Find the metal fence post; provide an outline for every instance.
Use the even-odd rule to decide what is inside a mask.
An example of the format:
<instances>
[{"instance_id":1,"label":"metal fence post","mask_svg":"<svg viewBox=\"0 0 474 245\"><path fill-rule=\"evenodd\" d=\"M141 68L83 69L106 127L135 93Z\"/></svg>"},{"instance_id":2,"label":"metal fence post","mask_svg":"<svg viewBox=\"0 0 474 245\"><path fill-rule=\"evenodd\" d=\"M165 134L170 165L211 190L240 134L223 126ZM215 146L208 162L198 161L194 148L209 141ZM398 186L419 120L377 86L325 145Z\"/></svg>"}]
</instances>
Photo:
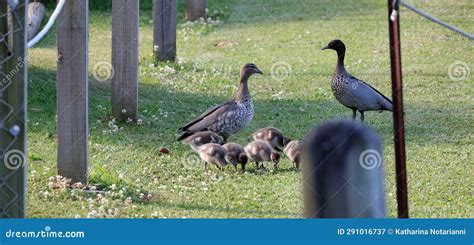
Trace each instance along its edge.
<instances>
[{"instance_id":1,"label":"metal fence post","mask_svg":"<svg viewBox=\"0 0 474 245\"><path fill-rule=\"evenodd\" d=\"M1 65L0 76L0 193L0 218L20 218L25 217L26 189L26 127L27 69L27 50L26 46L27 42L26 29L26 0L20 0L17 5L13 9L8 6L7 0L0 0L0 6L1 10L0 19L0 61Z\"/></svg>"},{"instance_id":2,"label":"metal fence post","mask_svg":"<svg viewBox=\"0 0 474 245\"><path fill-rule=\"evenodd\" d=\"M388 0L388 19L389 29L390 49L391 71L393 105L393 117L395 152L396 174L397 193L398 215L399 218L409 218L408 203L408 198L406 164L405 139L403 97L402 69L401 60L400 30L399 21L399 6L398 1Z\"/></svg>"}]
</instances>

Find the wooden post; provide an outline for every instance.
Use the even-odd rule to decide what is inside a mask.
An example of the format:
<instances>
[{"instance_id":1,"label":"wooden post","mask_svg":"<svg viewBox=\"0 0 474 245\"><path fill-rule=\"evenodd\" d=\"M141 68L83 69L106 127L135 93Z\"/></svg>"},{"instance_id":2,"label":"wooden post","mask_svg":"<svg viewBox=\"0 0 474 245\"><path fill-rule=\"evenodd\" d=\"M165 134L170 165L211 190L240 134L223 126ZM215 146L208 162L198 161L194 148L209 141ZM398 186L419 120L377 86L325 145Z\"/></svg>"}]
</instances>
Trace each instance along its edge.
<instances>
[{"instance_id":1,"label":"wooden post","mask_svg":"<svg viewBox=\"0 0 474 245\"><path fill-rule=\"evenodd\" d=\"M26 137L27 119L26 115L27 81L27 67L26 12L26 0L19 0L16 8L10 12L7 7L7 0L2 0L0 3L1 12L0 27L0 34L4 37L0 43L0 60L1 64L0 89L0 218L21 218L25 217L26 207ZM11 32L8 36L4 34Z\"/></svg>"},{"instance_id":2,"label":"wooden post","mask_svg":"<svg viewBox=\"0 0 474 245\"><path fill-rule=\"evenodd\" d=\"M206 16L206 12L208 0L186 0L185 5L185 16L186 20L191 21L195 21L201 18L205 18Z\"/></svg>"},{"instance_id":3,"label":"wooden post","mask_svg":"<svg viewBox=\"0 0 474 245\"><path fill-rule=\"evenodd\" d=\"M154 24L153 33L153 38L154 52L157 60L162 61L174 61L176 57L176 0L153 0L153 20Z\"/></svg>"},{"instance_id":4,"label":"wooden post","mask_svg":"<svg viewBox=\"0 0 474 245\"><path fill-rule=\"evenodd\" d=\"M64 7L57 20L57 46L58 50L57 65L57 119L58 141L58 171L59 175L72 179L72 183L77 182L87 183L88 171L88 30L88 21L89 17L88 12L88 0L75 0L73 1L66 1Z\"/></svg>"},{"instance_id":5,"label":"wooden post","mask_svg":"<svg viewBox=\"0 0 474 245\"><path fill-rule=\"evenodd\" d=\"M406 165L405 136L404 122L403 95L402 70L401 59L401 52L399 24L399 1L388 0L388 15L391 68L392 91L393 105L393 123L394 133L396 177L397 193L398 215L399 218L408 218L409 216Z\"/></svg>"},{"instance_id":6,"label":"wooden post","mask_svg":"<svg viewBox=\"0 0 474 245\"><path fill-rule=\"evenodd\" d=\"M317 127L308 137L304 147L305 156L303 165L304 173L304 182L305 216L311 218L385 218L385 202L384 177L381 141L379 136L371 129L363 124L350 121L332 121Z\"/></svg>"},{"instance_id":7,"label":"wooden post","mask_svg":"<svg viewBox=\"0 0 474 245\"><path fill-rule=\"evenodd\" d=\"M112 60L113 74L111 86L112 88L112 94L111 99L113 116L119 120L124 121L129 119L136 120L138 112L138 76L139 54L139 0L114 0L112 3Z\"/></svg>"},{"instance_id":8,"label":"wooden post","mask_svg":"<svg viewBox=\"0 0 474 245\"><path fill-rule=\"evenodd\" d=\"M34 38L34 37L38 32L40 29L41 24L45 16L45 8L43 4L39 2L31 2L30 4L29 2L27 9L28 9L27 16L27 31L28 41L29 41Z\"/></svg>"}]
</instances>

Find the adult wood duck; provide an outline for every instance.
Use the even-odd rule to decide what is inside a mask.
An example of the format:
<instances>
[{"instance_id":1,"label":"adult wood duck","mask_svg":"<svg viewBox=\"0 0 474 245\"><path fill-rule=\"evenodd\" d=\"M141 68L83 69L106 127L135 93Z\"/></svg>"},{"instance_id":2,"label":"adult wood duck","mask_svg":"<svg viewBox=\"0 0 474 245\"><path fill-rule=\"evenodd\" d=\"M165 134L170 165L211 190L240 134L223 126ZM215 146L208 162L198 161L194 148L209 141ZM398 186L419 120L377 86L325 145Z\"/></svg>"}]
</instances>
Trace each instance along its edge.
<instances>
[{"instance_id":1,"label":"adult wood duck","mask_svg":"<svg viewBox=\"0 0 474 245\"><path fill-rule=\"evenodd\" d=\"M364 121L364 112L367 111L384 111L382 110L392 111L392 102L387 97L370 85L361 80L356 78L347 72L344 65L344 61L346 48L344 44L341 40L334 40L321 50L332 49L337 52L338 58L336 69L331 82L331 87L334 95L339 102L345 106L353 110L353 120L356 116L356 111L359 111L361 115L361 120Z\"/></svg>"},{"instance_id":2,"label":"adult wood duck","mask_svg":"<svg viewBox=\"0 0 474 245\"><path fill-rule=\"evenodd\" d=\"M179 141L188 137L196 132L205 131L211 131L221 135L224 139L225 142L229 136L238 132L250 124L253 118L254 112L253 102L248 87L248 80L250 76L256 73L263 74L257 67L255 64L248 63L242 68L240 74L240 85L234 97L230 100L215 106L209 109L198 117L179 129L182 133L178 140Z\"/></svg>"}]
</instances>

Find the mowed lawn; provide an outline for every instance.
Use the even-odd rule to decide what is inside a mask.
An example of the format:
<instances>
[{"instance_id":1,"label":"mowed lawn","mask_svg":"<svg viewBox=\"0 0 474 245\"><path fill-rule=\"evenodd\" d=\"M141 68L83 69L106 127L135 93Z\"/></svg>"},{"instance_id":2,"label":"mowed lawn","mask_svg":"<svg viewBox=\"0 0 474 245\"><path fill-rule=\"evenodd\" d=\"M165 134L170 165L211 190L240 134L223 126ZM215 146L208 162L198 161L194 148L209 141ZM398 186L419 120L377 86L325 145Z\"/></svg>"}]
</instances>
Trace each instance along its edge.
<instances>
[{"instance_id":1,"label":"mowed lawn","mask_svg":"<svg viewBox=\"0 0 474 245\"><path fill-rule=\"evenodd\" d=\"M238 85L239 71L244 63L253 62L268 75L252 77L249 84L254 100L256 113L253 122L247 129L231 137L231 141L245 144L256 129L267 126L278 126L291 138L300 138L316 125L334 118L349 118L352 112L337 102L333 97L329 82L335 67L336 53L319 50L332 39L341 38L347 45L346 68L355 76L371 84L385 94L391 94L386 2L377 0L275 0L223 1L209 0L210 13L220 18L220 23L194 24L179 22L177 38L178 60L177 64L155 64L152 54L152 20L150 11L142 11L140 25L140 62L139 107L140 119L138 123L116 123L110 116L110 81L97 81L94 77L99 62L111 62L111 12L90 12L90 131L89 140L90 178L91 190L64 188L67 184L56 178L56 139L55 108L56 53L54 32L29 52L28 196L27 207L28 217L215 217L271 217L302 218L302 172L294 171L288 159L284 158L278 171L256 171L253 163L245 173L235 173L231 167L222 172L212 167L208 173L203 172L204 166L186 145L175 141L177 128L213 105L232 96ZM474 70L474 47L472 42L426 20L403 8L401 12L401 25L404 81L407 159L410 213L412 217L474 217L473 169L474 135ZM376 130L384 141L384 164L386 175L386 198L389 217L396 217L395 173L391 113L366 113L366 123ZM469 0L441 1L410 0L413 4L469 32L474 33L474 2ZM283 64L290 76L276 79L269 75L275 64ZM160 147L168 148L171 154L160 154ZM454 66L455 78L451 80L449 69ZM470 77L461 79L468 70Z\"/></svg>"}]
</instances>

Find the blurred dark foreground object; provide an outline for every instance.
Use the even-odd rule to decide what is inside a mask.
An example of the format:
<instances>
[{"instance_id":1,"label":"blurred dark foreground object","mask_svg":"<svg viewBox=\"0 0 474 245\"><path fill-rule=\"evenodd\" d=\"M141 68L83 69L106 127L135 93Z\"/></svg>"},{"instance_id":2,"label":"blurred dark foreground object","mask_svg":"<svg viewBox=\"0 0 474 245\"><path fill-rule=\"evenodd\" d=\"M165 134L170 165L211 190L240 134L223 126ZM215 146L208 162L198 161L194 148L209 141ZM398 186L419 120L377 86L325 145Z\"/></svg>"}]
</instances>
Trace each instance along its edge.
<instances>
[{"instance_id":1,"label":"blurred dark foreground object","mask_svg":"<svg viewBox=\"0 0 474 245\"><path fill-rule=\"evenodd\" d=\"M304 185L305 217L310 218L385 218L385 201L384 178L382 145L380 137L370 128L363 123L341 120L327 122L318 126L307 135L304 151Z\"/></svg>"}]
</instances>

